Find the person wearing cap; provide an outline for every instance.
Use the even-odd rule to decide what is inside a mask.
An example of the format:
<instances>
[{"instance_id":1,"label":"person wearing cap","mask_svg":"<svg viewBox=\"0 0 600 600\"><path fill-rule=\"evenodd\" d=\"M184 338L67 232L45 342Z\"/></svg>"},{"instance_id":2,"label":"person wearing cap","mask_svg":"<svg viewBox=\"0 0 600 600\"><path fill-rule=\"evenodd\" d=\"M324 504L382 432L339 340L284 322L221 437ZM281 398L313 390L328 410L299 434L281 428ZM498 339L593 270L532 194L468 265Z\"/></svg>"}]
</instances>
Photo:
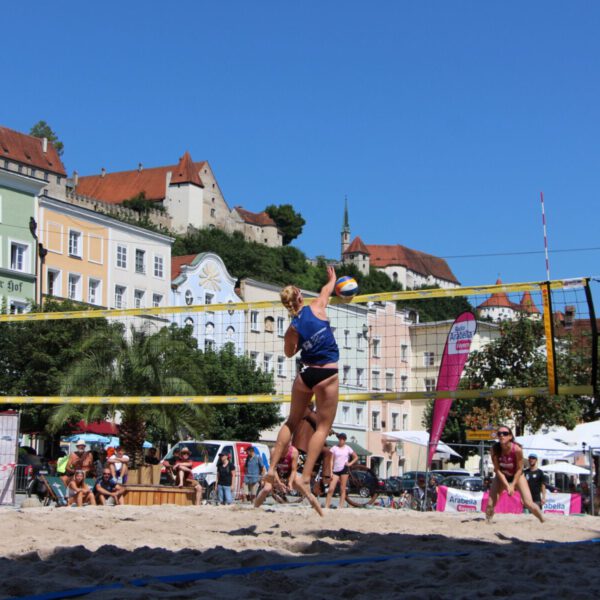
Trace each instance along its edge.
<instances>
[{"instance_id":1,"label":"person wearing cap","mask_svg":"<svg viewBox=\"0 0 600 600\"><path fill-rule=\"evenodd\" d=\"M84 472L85 477L89 477L93 468L93 458L91 452L86 450L86 444L85 440L81 439L76 442L76 450L70 455L66 465L65 474L60 477L66 488L76 471L80 470Z\"/></svg>"},{"instance_id":2,"label":"person wearing cap","mask_svg":"<svg viewBox=\"0 0 600 600\"><path fill-rule=\"evenodd\" d=\"M538 468L538 457L536 453L530 453L528 456L528 468L525 469L523 473L529 485L533 501L541 508L542 508L546 500L546 495L545 476L543 471Z\"/></svg>"},{"instance_id":3,"label":"person wearing cap","mask_svg":"<svg viewBox=\"0 0 600 600\"><path fill-rule=\"evenodd\" d=\"M191 452L186 446L180 449L178 460L177 459L173 468L177 481L177 487L192 487L195 491L195 505L201 505L203 489L201 483L195 479L192 471L193 467L193 462L191 458Z\"/></svg>"},{"instance_id":4,"label":"person wearing cap","mask_svg":"<svg viewBox=\"0 0 600 600\"><path fill-rule=\"evenodd\" d=\"M333 474L327 494L325 507L329 509L333 495L338 483L340 484L340 495L338 508L343 508L346 501L347 482L349 477L349 468L358 461L358 457L352 448L346 444L347 436L344 432L337 434L338 440L338 444L330 449L333 459Z\"/></svg>"}]
</instances>

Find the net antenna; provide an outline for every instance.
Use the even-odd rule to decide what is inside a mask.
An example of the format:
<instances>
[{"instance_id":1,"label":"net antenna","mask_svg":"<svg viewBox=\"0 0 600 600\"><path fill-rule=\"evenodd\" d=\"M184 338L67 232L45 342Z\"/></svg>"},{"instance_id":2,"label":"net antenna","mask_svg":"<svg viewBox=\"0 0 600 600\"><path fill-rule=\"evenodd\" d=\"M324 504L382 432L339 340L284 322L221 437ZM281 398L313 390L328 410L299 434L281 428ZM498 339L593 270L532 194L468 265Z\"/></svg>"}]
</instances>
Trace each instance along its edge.
<instances>
[{"instance_id":1,"label":"net antenna","mask_svg":"<svg viewBox=\"0 0 600 600\"><path fill-rule=\"evenodd\" d=\"M543 233L544 241L545 259L546 273L546 280L550 281L549 256L548 248L547 229L544 198L543 192L540 192L541 205L542 215Z\"/></svg>"}]
</instances>

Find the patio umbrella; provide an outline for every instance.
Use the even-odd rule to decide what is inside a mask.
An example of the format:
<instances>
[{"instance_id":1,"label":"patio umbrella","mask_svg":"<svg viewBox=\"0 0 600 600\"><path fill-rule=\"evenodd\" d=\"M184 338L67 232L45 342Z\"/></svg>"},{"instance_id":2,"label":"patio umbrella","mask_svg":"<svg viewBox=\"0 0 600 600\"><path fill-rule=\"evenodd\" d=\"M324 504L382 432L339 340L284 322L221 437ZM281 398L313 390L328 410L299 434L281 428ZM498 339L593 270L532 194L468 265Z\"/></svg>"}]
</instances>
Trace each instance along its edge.
<instances>
[{"instance_id":1,"label":"patio umbrella","mask_svg":"<svg viewBox=\"0 0 600 600\"><path fill-rule=\"evenodd\" d=\"M102 444L108 444L109 438L98 434L90 433L81 433L79 434L74 434L65 438L66 442L77 442L78 440L82 440L89 444L93 443Z\"/></svg>"},{"instance_id":2,"label":"patio umbrella","mask_svg":"<svg viewBox=\"0 0 600 600\"><path fill-rule=\"evenodd\" d=\"M590 470L579 466L568 463L559 462L554 464L544 465L542 469L545 473L549 472L569 474L572 475L590 475Z\"/></svg>"},{"instance_id":3,"label":"patio umbrella","mask_svg":"<svg viewBox=\"0 0 600 600\"><path fill-rule=\"evenodd\" d=\"M429 433L425 431L418 431L415 430L411 431L388 432L384 434L387 439L412 443L421 446L427 447L429 443ZM442 442L439 442L436 451L454 456L461 457L461 455L456 452L449 446Z\"/></svg>"},{"instance_id":4,"label":"patio umbrella","mask_svg":"<svg viewBox=\"0 0 600 600\"><path fill-rule=\"evenodd\" d=\"M514 439L523 447L523 453L526 458L531 453L537 454L539 461L546 460L561 460L572 456L578 451L555 439L552 434L535 434L537 435L518 436Z\"/></svg>"},{"instance_id":5,"label":"patio umbrella","mask_svg":"<svg viewBox=\"0 0 600 600\"><path fill-rule=\"evenodd\" d=\"M117 437L112 436L114 437L106 438L106 440L105 445L111 447L118 447L120 444L120 439ZM147 441L144 441L143 446L143 448L147 449L152 447L151 443Z\"/></svg>"}]
</instances>

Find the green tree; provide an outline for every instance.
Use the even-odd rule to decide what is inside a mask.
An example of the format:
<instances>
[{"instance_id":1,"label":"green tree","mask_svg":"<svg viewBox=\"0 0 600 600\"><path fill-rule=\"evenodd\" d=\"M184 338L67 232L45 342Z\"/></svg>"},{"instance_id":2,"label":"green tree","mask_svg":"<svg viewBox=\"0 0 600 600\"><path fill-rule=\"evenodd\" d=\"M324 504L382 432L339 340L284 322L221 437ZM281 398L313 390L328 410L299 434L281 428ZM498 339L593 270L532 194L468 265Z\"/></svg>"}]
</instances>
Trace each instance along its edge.
<instances>
[{"instance_id":1,"label":"green tree","mask_svg":"<svg viewBox=\"0 0 600 600\"><path fill-rule=\"evenodd\" d=\"M59 140L57 136L51 128L46 121L42 120L33 125L30 131L30 135L40 138L47 138L49 142L53 145L57 152L59 156L62 156L64 149L63 143Z\"/></svg>"},{"instance_id":2,"label":"green tree","mask_svg":"<svg viewBox=\"0 0 600 600\"><path fill-rule=\"evenodd\" d=\"M453 296L451 297L445 297L414 300L399 301L397 304L399 308L413 308L419 312L419 322L433 322L454 319L460 314L466 311L475 311L465 296ZM424 286L417 289L437 289L437 286Z\"/></svg>"},{"instance_id":3,"label":"green tree","mask_svg":"<svg viewBox=\"0 0 600 600\"><path fill-rule=\"evenodd\" d=\"M470 355L465 371L465 385L471 389L493 388L498 386L519 388L538 387L546 382L547 378L543 323L525 318L513 322L507 321L500 324L500 337ZM476 401L466 418L467 425L476 428L514 421L517 433L521 435L527 425L535 431L544 426L559 425L571 428L579 422L582 412L581 399L573 396L544 396L531 395L506 398L500 397ZM563 346L557 357L559 377L562 373L564 384L584 374L569 372L571 359L571 347Z\"/></svg>"},{"instance_id":4,"label":"green tree","mask_svg":"<svg viewBox=\"0 0 600 600\"><path fill-rule=\"evenodd\" d=\"M265 212L272 218L283 235L283 244L288 245L302 233L303 227L306 222L300 213L296 212L291 204L283 204L278 206L274 205L270 205L266 207Z\"/></svg>"}]
</instances>

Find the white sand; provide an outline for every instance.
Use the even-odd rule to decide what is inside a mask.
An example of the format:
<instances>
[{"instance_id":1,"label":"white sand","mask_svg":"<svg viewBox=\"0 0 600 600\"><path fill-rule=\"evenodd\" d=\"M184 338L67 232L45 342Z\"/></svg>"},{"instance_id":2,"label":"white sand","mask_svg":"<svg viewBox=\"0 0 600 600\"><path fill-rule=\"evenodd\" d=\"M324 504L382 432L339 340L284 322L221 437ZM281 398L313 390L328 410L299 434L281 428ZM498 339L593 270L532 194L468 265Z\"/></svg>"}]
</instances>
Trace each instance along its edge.
<instances>
[{"instance_id":1,"label":"white sand","mask_svg":"<svg viewBox=\"0 0 600 600\"><path fill-rule=\"evenodd\" d=\"M90 599L153 598L197 598L209 595L216 599L277 598L309 600L321 598L483 598L497 595L524 598L597 598L600 558L600 544L556 545L541 542L573 542L600 538L600 519L591 517L552 517L543 525L530 515L497 515L492 526L485 523L482 515L426 513L379 508L332 510L322 519L305 506L268 506L255 510L245 506L129 507L0 509L0 598L39 594L91 585L126 584L124 588L81 596ZM381 562L364 562L342 566L313 566L269 572L260 572L185 583L156 583L140 588L129 583L137 578L295 562L390 557L409 553L426 553L419 556L397 557ZM468 552L468 556L435 556L442 553Z\"/></svg>"}]
</instances>

